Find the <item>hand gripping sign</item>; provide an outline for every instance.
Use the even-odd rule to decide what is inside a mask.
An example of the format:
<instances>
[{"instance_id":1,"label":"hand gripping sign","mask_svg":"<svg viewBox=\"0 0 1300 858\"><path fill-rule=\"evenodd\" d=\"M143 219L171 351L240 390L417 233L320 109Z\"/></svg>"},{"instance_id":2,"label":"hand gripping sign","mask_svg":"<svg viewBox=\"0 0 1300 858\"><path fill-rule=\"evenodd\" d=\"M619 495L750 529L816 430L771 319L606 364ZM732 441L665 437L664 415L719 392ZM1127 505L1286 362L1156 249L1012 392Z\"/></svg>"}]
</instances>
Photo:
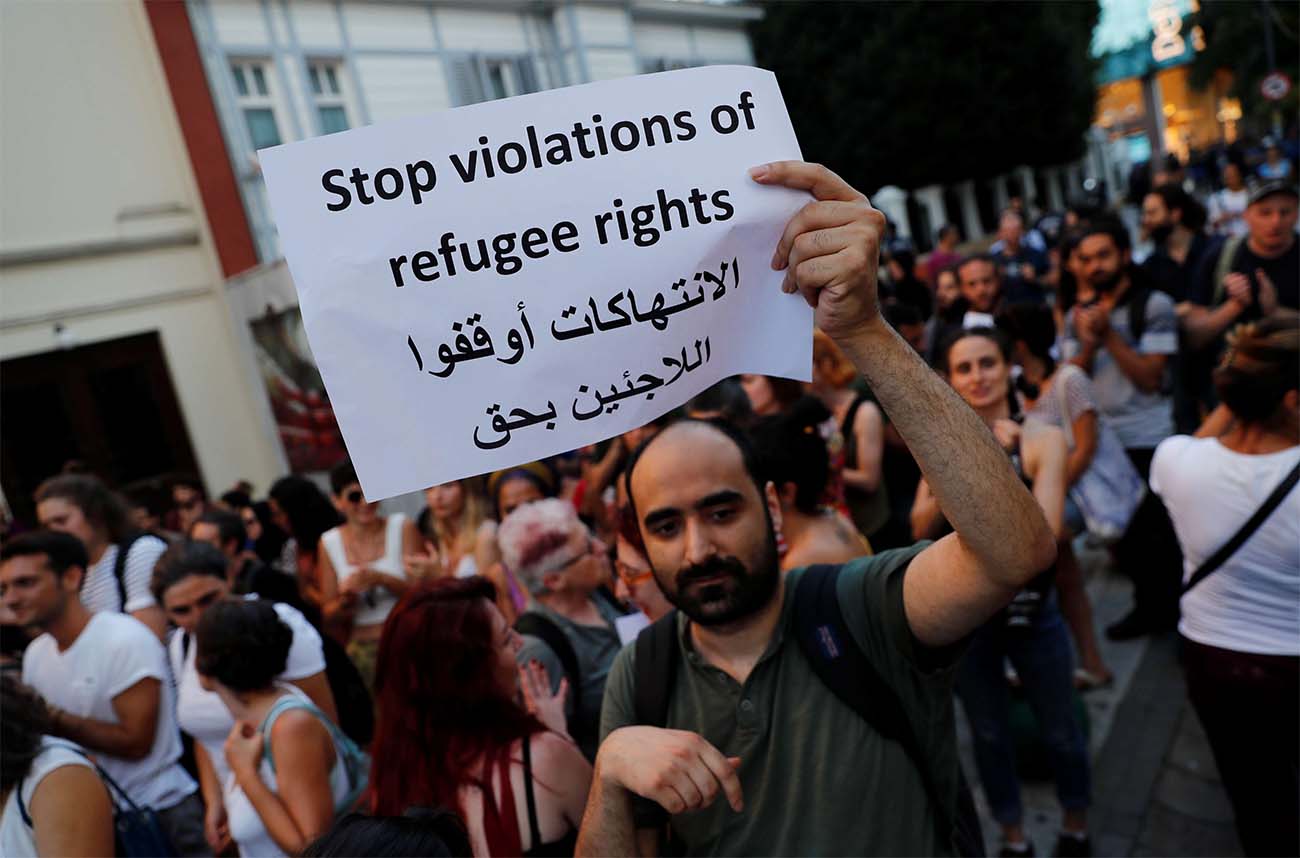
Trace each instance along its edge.
<instances>
[{"instance_id":1,"label":"hand gripping sign","mask_svg":"<svg viewBox=\"0 0 1300 858\"><path fill-rule=\"evenodd\" d=\"M261 151L260 158L281 243L296 288L309 341L367 498L378 499L570 450L640 426L731 374L750 372L809 379L812 312L798 295L784 295L768 263L786 222L809 198L801 192L757 185L746 174L751 165L802 157L774 76L759 69L726 65L647 75L521 96L353 130Z\"/></svg>"}]
</instances>

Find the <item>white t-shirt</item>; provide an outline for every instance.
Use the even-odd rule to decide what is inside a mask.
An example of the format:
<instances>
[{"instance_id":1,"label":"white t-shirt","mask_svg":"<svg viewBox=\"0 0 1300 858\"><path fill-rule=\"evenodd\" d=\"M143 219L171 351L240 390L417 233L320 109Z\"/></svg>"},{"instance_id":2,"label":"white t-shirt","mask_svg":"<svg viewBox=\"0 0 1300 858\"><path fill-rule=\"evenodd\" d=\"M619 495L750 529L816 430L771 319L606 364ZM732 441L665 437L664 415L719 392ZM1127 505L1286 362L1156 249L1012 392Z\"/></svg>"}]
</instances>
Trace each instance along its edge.
<instances>
[{"instance_id":1,"label":"white t-shirt","mask_svg":"<svg viewBox=\"0 0 1300 858\"><path fill-rule=\"evenodd\" d=\"M210 759L219 782L224 784L229 773L224 751L224 744L234 724L233 718L217 693L204 690L201 685L195 664L197 647L191 634L188 649L184 644L185 633L176 631L168 645L170 660L177 686L177 720L180 728L203 746ZM281 619L294 632L284 671L276 679L289 681L303 679L325 671L325 661L321 636L299 611L286 604L274 603L273 607Z\"/></svg>"},{"instance_id":2,"label":"white t-shirt","mask_svg":"<svg viewBox=\"0 0 1300 858\"><path fill-rule=\"evenodd\" d=\"M130 547L123 576L127 598L126 605L122 605L114 569L120 547L115 544L109 546L99 560L89 568L81 593L82 604L90 611L119 611L130 612L156 605L150 586L153 571L159 557L166 551L167 544L162 540L149 534L138 538Z\"/></svg>"},{"instance_id":3,"label":"white t-shirt","mask_svg":"<svg viewBox=\"0 0 1300 858\"><path fill-rule=\"evenodd\" d=\"M22 680L54 705L75 715L117 724L118 720L111 700L147 677L160 681L160 702L152 748L143 759L129 760L92 751L101 766L137 804L157 810L172 807L196 790L195 782L178 763L182 748L175 712L175 695L163 646L150 629L129 615L103 612L93 614L87 626L67 650L61 652L51 634L42 634L28 646L23 659Z\"/></svg>"},{"instance_id":4,"label":"white t-shirt","mask_svg":"<svg viewBox=\"0 0 1300 858\"><path fill-rule=\"evenodd\" d=\"M1210 646L1256 654L1300 655L1300 490L1293 490L1250 538L1221 567L1182 598L1180 632L1189 639ZM1184 555L1184 581L1211 556L1228 542L1300 460L1300 446L1267 455L1246 455L1225 448L1217 439L1173 436L1158 445L1152 462L1150 484L1167 506Z\"/></svg>"},{"instance_id":5,"label":"white t-shirt","mask_svg":"<svg viewBox=\"0 0 1300 858\"><path fill-rule=\"evenodd\" d=\"M21 782L21 799L30 817L33 797L42 780L53 771L64 766L80 766L92 769L90 762L76 752L47 739ZM0 820L0 855L16 858L36 857L37 853L33 829L24 822L18 806L19 789L13 789L6 800Z\"/></svg>"},{"instance_id":6,"label":"white t-shirt","mask_svg":"<svg viewBox=\"0 0 1300 858\"><path fill-rule=\"evenodd\" d=\"M1244 188L1235 192L1225 188L1211 195L1209 209L1211 224L1222 218L1228 218L1214 227L1214 233L1225 236L1239 236L1248 234L1248 228L1244 220L1243 214L1249 203L1249 191Z\"/></svg>"},{"instance_id":7,"label":"white t-shirt","mask_svg":"<svg viewBox=\"0 0 1300 858\"><path fill-rule=\"evenodd\" d=\"M265 824L237 782L236 778L230 773L224 783L224 797L230 834L234 840L241 856L245 858L279 858L285 854L266 830ZM335 761L330 773L330 782L333 805L336 809L352 789L348 779L347 768L336 744L335 749ZM260 762L259 775L264 784L274 793L278 790L277 778L265 754ZM306 695L293 686L280 684L286 692L306 699Z\"/></svg>"},{"instance_id":8,"label":"white t-shirt","mask_svg":"<svg viewBox=\"0 0 1300 858\"><path fill-rule=\"evenodd\" d=\"M375 570L399 578L407 577L402 552L402 534L405 516L399 513L389 516L386 521L385 550L381 557L365 564ZM372 626L382 624L397 601L397 597L384 587L374 587L359 596L353 622L357 626ZM357 571L357 566L348 563L341 526L322 534L321 541L333 566L340 586Z\"/></svg>"}]
</instances>

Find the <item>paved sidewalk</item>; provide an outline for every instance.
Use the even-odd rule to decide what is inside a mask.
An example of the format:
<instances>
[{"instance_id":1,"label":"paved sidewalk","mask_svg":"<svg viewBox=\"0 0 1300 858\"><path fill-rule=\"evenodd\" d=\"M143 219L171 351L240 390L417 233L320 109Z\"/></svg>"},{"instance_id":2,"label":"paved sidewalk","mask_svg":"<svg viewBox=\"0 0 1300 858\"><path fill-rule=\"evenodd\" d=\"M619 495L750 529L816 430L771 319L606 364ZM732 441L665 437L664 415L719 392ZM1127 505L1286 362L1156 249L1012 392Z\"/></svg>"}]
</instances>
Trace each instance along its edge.
<instances>
[{"instance_id":1,"label":"paved sidewalk","mask_svg":"<svg viewBox=\"0 0 1300 858\"><path fill-rule=\"evenodd\" d=\"M1094 853L1099 856L1241 856L1232 814L1203 731L1187 701L1176 635L1118 643L1105 640L1103 629L1124 615L1131 605L1131 583L1108 571L1105 552L1080 550L1103 657L1116 676L1113 686L1083 695L1090 723L1090 749L1093 760L1093 807L1089 814ZM1052 781L1021 782L1025 829L1040 856L1052 854L1061 818ZM962 712L958 714L958 726L961 754L983 822L987 853L995 856L1001 845L997 826L989 816L971 755L969 730Z\"/></svg>"}]
</instances>

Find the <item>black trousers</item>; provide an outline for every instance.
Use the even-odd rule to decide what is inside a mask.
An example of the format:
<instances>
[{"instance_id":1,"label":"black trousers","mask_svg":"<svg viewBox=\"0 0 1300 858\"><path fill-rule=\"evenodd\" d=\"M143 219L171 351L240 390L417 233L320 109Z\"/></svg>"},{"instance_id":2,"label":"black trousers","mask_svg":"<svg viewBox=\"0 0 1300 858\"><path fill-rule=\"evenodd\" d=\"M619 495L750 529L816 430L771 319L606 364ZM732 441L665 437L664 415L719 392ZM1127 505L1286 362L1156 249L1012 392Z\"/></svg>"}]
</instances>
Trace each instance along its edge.
<instances>
[{"instance_id":1,"label":"black trousers","mask_svg":"<svg viewBox=\"0 0 1300 858\"><path fill-rule=\"evenodd\" d=\"M1247 856L1300 856L1300 657L1251 654L1204 645L1184 639L1184 661L1189 697L1207 735L1222 780L1233 806L1237 830Z\"/></svg>"},{"instance_id":2,"label":"black trousers","mask_svg":"<svg viewBox=\"0 0 1300 858\"><path fill-rule=\"evenodd\" d=\"M1183 572L1183 558L1172 523L1163 502L1154 492L1149 491L1135 512L1127 530L1113 550L1119 570L1133 579L1135 611L1153 626L1171 628L1176 624ZM1128 449L1127 453L1144 481L1148 481L1154 449Z\"/></svg>"}]
</instances>

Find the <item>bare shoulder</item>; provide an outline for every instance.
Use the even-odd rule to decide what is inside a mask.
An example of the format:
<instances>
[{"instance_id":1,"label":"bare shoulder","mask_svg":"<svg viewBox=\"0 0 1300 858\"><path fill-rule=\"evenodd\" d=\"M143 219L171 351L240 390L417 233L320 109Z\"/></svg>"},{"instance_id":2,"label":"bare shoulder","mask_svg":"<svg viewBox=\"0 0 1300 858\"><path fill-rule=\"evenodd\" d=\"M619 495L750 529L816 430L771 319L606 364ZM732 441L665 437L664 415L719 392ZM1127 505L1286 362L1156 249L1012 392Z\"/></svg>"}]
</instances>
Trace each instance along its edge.
<instances>
[{"instance_id":1,"label":"bare shoulder","mask_svg":"<svg viewBox=\"0 0 1300 858\"><path fill-rule=\"evenodd\" d=\"M869 399L864 399L859 407L854 419L854 430L863 431L875 424L883 421L883 413L877 403Z\"/></svg>"},{"instance_id":2,"label":"bare shoulder","mask_svg":"<svg viewBox=\"0 0 1300 858\"><path fill-rule=\"evenodd\" d=\"M1065 446L1065 436L1063 431L1058 427L1033 416L1026 418L1022 426L1022 443L1034 448L1037 453L1058 445ZM1027 448L1026 453L1031 452Z\"/></svg>"},{"instance_id":3,"label":"bare shoulder","mask_svg":"<svg viewBox=\"0 0 1300 858\"><path fill-rule=\"evenodd\" d=\"M589 766L578 747L570 740L550 730L546 730L533 734L530 738L532 753L536 767L550 769L574 765L578 760L585 766Z\"/></svg>"},{"instance_id":4,"label":"bare shoulder","mask_svg":"<svg viewBox=\"0 0 1300 858\"><path fill-rule=\"evenodd\" d=\"M1027 470L1036 470L1040 462L1057 458L1064 459L1068 453L1068 446L1064 432L1059 428L1035 418L1027 418L1022 427L1022 449Z\"/></svg>"},{"instance_id":5,"label":"bare shoulder","mask_svg":"<svg viewBox=\"0 0 1300 858\"><path fill-rule=\"evenodd\" d=\"M333 741L328 729L320 718L303 708L294 708L286 711L277 716L271 727L272 752L278 757L285 753L301 753L306 750L325 748L332 749Z\"/></svg>"}]
</instances>

